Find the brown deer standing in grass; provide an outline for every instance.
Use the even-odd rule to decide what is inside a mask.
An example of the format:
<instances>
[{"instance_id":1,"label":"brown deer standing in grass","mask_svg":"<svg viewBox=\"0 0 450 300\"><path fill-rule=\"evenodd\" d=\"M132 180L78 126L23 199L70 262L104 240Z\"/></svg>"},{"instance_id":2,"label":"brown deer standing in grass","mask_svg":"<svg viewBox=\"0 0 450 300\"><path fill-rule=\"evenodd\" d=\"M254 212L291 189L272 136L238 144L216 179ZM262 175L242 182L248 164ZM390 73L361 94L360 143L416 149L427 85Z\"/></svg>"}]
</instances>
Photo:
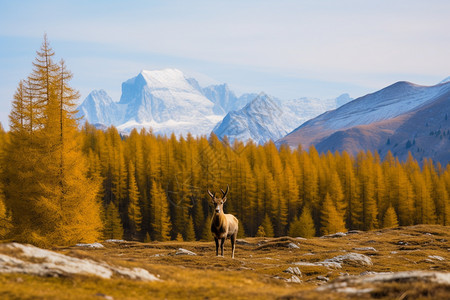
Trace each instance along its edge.
<instances>
[{"instance_id":1,"label":"brown deer standing in grass","mask_svg":"<svg viewBox=\"0 0 450 300\"><path fill-rule=\"evenodd\" d=\"M223 209L223 205L227 199L227 195L229 190L229 186L227 184L227 189L225 192L221 189L223 196L220 198L215 197L215 195L208 190L208 194L212 199L215 209L211 222L211 231L214 236L216 248L216 256L218 256L219 238L221 241L220 247L221 249L221 256L224 257L224 243L227 237L230 237L232 248L232 258L234 258L235 244L238 232L238 219L234 216L230 214L224 214Z\"/></svg>"}]
</instances>

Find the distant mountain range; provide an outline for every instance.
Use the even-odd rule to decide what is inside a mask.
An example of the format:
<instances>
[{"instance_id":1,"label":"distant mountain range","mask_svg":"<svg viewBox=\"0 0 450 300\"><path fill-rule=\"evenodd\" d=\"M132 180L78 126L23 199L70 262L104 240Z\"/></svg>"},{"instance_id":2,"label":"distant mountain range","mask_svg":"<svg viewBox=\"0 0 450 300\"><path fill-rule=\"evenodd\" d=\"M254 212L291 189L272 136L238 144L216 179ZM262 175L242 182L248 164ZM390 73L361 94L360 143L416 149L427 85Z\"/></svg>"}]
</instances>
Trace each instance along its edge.
<instances>
[{"instance_id":1,"label":"distant mountain range","mask_svg":"<svg viewBox=\"0 0 450 300\"><path fill-rule=\"evenodd\" d=\"M112 125L116 126L121 132L128 133L134 128L151 128L155 134L181 134L185 136L189 132L195 136L208 135L213 131L222 139L226 134L230 140L239 139L244 141L251 139L259 143L264 143L270 140L277 140L307 120L328 110L336 108L338 103L344 103L352 99L347 95L342 95L336 99L326 100L303 98L296 100L283 101L273 97L259 95L255 93L244 94L238 97L229 88L227 84L213 85L203 88L199 84L194 78L189 78L176 68L152 71L142 71L137 76L126 81L122 85L122 94L119 102L115 102L102 90L96 90L90 93L84 101L78 108L80 117L84 117L90 123L102 128Z\"/></svg>"},{"instance_id":2,"label":"distant mountain range","mask_svg":"<svg viewBox=\"0 0 450 300\"><path fill-rule=\"evenodd\" d=\"M277 141L277 145L286 144L295 147L300 144L305 148L314 145L319 152L336 151L346 151L354 155L361 150L370 150L379 153L382 158L390 151L401 160L406 160L409 151L419 162L428 157L445 165L450 161L450 83L449 78L434 86L421 86L407 82L398 82L381 90L354 100L335 110L329 111L303 124L286 136Z\"/></svg>"},{"instance_id":3,"label":"distant mountain range","mask_svg":"<svg viewBox=\"0 0 450 300\"><path fill-rule=\"evenodd\" d=\"M251 93L238 96L225 84L203 87L193 78L186 77L181 71L174 69L144 71L123 83L120 101L115 102L102 90L91 92L79 107L79 116L84 116L87 121L101 128L113 125L126 134L134 128L150 128L156 134L181 134L185 136L189 132L195 136L208 135L213 132L222 140L226 135L230 141L237 139L245 142L250 139L260 144L273 140L277 145L286 144L295 148L300 144L306 149L313 144L319 152L336 151L345 151L355 154L361 150L370 150L379 153L382 158L390 151L404 161L410 151L419 162L424 158L429 157L446 165L450 159L450 77L433 86L421 86L407 82L398 82L381 90L354 100L345 94L333 99L322 100L313 98L303 98L283 100L261 93Z\"/></svg>"}]
</instances>

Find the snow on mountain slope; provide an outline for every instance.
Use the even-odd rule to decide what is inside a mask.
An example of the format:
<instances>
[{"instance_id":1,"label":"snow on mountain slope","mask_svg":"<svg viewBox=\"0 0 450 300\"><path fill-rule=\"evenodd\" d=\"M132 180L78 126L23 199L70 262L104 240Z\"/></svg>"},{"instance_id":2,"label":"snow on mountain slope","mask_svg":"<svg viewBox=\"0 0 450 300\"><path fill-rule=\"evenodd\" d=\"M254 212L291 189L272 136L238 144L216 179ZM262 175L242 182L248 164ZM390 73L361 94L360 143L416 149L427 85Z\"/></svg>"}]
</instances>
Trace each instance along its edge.
<instances>
[{"instance_id":1,"label":"snow on mountain slope","mask_svg":"<svg viewBox=\"0 0 450 300\"><path fill-rule=\"evenodd\" d=\"M450 82L450 76L446 78L439 82L439 84L441 84L445 83Z\"/></svg>"},{"instance_id":2,"label":"snow on mountain slope","mask_svg":"<svg viewBox=\"0 0 450 300\"><path fill-rule=\"evenodd\" d=\"M398 82L375 93L367 95L355 100L339 109L330 113L327 117L328 119L326 125L329 128L338 129L347 128L358 125L369 124L375 122L392 118L409 111L419 106L424 104L438 95L442 92L442 87L438 85L430 87L421 86L406 82Z\"/></svg>"},{"instance_id":3,"label":"snow on mountain slope","mask_svg":"<svg viewBox=\"0 0 450 300\"><path fill-rule=\"evenodd\" d=\"M115 102L103 91L93 91L79 107L79 116L84 116L91 124L113 125L123 132L129 132L134 128L151 128L155 134L181 134L186 135L189 131L194 135L206 135L210 133L218 122L222 120L225 114L241 110L256 99L260 99L240 113L232 114L233 118L227 122L237 122L227 126L232 126L237 135L233 136L232 132L222 129L230 138L246 140L250 138L259 141L275 140L281 137L304 122L328 110L336 108L338 100L343 103L352 99L347 95L343 95L336 99L324 100L305 98L283 101L273 97L263 106L262 101L269 97L258 97L258 94L244 94L238 97L230 89L227 84L213 85L203 88L199 84L194 78L188 78L180 71L176 69L166 69L153 71L142 71L136 76L122 83L122 94L119 102ZM267 118L274 112L270 110L280 111L280 114ZM227 119L221 123L226 124Z\"/></svg>"},{"instance_id":4,"label":"snow on mountain slope","mask_svg":"<svg viewBox=\"0 0 450 300\"><path fill-rule=\"evenodd\" d=\"M155 71L143 71L137 76L127 81L122 84L122 95L119 104L127 104L124 120L126 122L133 120L138 123L144 123L154 121L158 124L172 120L180 122L197 119L198 121L205 120L205 116L214 115L213 108L214 104L208 99L198 90L188 82L181 71L174 69L166 69ZM199 134L208 132L200 129ZM210 127L215 126L212 123Z\"/></svg>"},{"instance_id":5,"label":"snow on mountain slope","mask_svg":"<svg viewBox=\"0 0 450 300\"><path fill-rule=\"evenodd\" d=\"M225 114L243 108L247 104L258 96L258 94L244 94L239 97L236 96L234 92L230 90L229 86L226 84L222 84L220 85L212 85L202 89L203 94L214 103L214 112L217 114Z\"/></svg>"},{"instance_id":6,"label":"snow on mountain slope","mask_svg":"<svg viewBox=\"0 0 450 300\"><path fill-rule=\"evenodd\" d=\"M222 140L226 135L232 143L236 139L243 141L247 141L250 139L261 145L270 140L275 140L279 137L285 135L289 129L283 121L283 112L276 102L267 95L262 93L240 110L228 113L223 120L214 128L213 132Z\"/></svg>"},{"instance_id":7,"label":"snow on mountain slope","mask_svg":"<svg viewBox=\"0 0 450 300\"><path fill-rule=\"evenodd\" d=\"M275 141L282 137L286 134L306 121L328 110L335 109L339 98L333 99L322 100L314 98L302 98L290 100L282 100L268 96L262 93L242 109L231 112L225 116L224 120L215 127L214 132L221 140L226 135L231 142L237 139L243 141L251 139L257 143L262 144L270 140ZM346 94L341 96L341 102L353 100Z\"/></svg>"},{"instance_id":8,"label":"snow on mountain slope","mask_svg":"<svg viewBox=\"0 0 450 300\"><path fill-rule=\"evenodd\" d=\"M154 71L141 71L137 76L126 81L122 85L122 94L119 102L114 102L103 92L92 92L79 107L79 116L84 116L91 124L100 123L107 126L113 125L123 132L129 132L134 128L151 128L155 134L186 134L190 132L194 135L208 135L214 127L223 117L225 113L219 114L214 112L214 103L204 96L201 88L195 79L185 77L181 71L174 69L166 69Z\"/></svg>"},{"instance_id":9,"label":"snow on mountain slope","mask_svg":"<svg viewBox=\"0 0 450 300\"><path fill-rule=\"evenodd\" d=\"M102 124L106 125L119 124L123 117L123 110L119 104L113 101L107 93L103 90L94 90L88 95L84 101L78 108L78 112L77 116L80 117L84 116L90 123L95 124Z\"/></svg>"},{"instance_id":10,"label":"snow on mountain slope","mask_svg":"<svg viewBox=\"0 0 450 300\"><path fill-rule=\"evenodd\" d=\"M321 151L345 150L352 153L362 150L382 150L388 136L394 136L403 123L410 119L412 115L432 105L438 100L444 103L450 103L450 83L427 87L405 82L398 82L379 91L357 99L335 110L327 112L305 123L285 137L279 140L277 144L287 143L295 148L299 144L306 148L313 144L319 146ZM413 134L422 134L427 129L422 129ZM412 142L413 136L409 136ZM432 116L427 116L432 120Z\"/></svg>"}]
</instances>

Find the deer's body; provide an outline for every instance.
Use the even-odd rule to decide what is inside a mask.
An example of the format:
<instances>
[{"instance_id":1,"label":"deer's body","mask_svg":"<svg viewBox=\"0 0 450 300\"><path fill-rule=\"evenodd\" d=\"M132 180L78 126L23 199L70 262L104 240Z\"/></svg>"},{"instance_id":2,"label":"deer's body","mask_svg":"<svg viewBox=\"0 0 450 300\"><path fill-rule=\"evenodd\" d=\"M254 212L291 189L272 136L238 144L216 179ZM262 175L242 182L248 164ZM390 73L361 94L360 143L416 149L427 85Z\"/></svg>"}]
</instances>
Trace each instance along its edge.
<instances>
[{"instance_id":1,"label":"deer's body","mask_svg":"<svg viewBox=\"0 0 450 300\"><path fill-rule=\"evenodd\" d=\"M232 246L232 258L234 258L235 246L235 242L237 237L238 231L238 219L234 216L230 214L224 214L223 209L223 205L226 200L226 196L229 189L227 185L227 191L224 193L222 189L223 197L221 198L216 198L209 190L208 193L212 199L213 203L215 206L215 211L211 221L211 231L214 236L216 247L216 256L218 256L219 240L221 241L220 245L221 251L221 256L225 255L224 254L224 243L227 238L230 238Z\"/></svg>"}]
</instances>

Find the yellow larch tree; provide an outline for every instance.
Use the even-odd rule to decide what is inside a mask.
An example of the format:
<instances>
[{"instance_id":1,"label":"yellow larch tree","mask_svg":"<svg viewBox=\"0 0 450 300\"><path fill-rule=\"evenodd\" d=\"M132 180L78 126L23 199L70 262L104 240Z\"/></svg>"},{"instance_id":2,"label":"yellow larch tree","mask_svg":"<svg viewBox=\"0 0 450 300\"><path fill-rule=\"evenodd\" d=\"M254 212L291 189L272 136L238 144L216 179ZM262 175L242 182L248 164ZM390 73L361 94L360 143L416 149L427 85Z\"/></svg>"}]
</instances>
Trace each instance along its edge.
<instances>
[{"instance_id":1,"label":"yellow larch tree","mask_svg":"<svg viewBox=\"0 0 450 300\"><path fill-rule=\"evenodd\" d=\"M54 53L44 36L44 41L33 64L34 68L29 78L30 110L24 113L24 126L29 128L25 134L18 122L11 122L12 130L17 133L16 137L22 140L23 152L32 157L20 163L14 157L19 158L15 152L20 149L10 149L10 158L16 162L17 172L8 172L9 182L15 181L10 187L6 197L15 196L14 201L20 203L11 207L12 215L20 216L23 220L15 228L23 231L15 234L15 239L43 246L54 244L67 245L79 242L91 242L99 239L102 226L100 215L101 209L96 197L99 185L98 179L87 179L87 164L79 146L80 137L78 133L74 107L79 94L68 84L73 75L67 70L63 61L59 65L53 62ZM35 183L18 195L10 189L16 184L24 184L24 178ZM17 111L14 107L10 118L17 120ZM14 138L11 142L19 141Z\"/></svg>"},{"instance_id":2,"label":"yellow larch tree","mask_svg":"<svg viewBox=\"0 0 450 300\"><path fill-rule=\"evenodd\" d=\"M325 198L322 204L321 213L321 226L320 231L322 235L333 234L331 233L342 232L346 230L345 225L343 218L339 215L333 202L329 194L326 194Z\"/></svg>"},{"instance_id":3,"label":"yellow larch tree","mask_svg":"<svg viewBox=\"0 0 450 300\"><path fill-rule=\"evenodd\" d=\"M128 220L129 238L136 239L138 234L141 230L142 216L141 209L139 201L139 192L135 177L135 171L133 162L129 160L128 169L128 198Z\"/></svg>"},{"instance_id":4,"label":"yellow larch tree","mask_svg":"<svg viewBox=\"0 0 450 300\"><path fill-rule=\"evenodd\" d=\"M398 222L397 215L394 208L391 206L389 206L385 213L383 220L383 228L389 228L398 227Z\"/></svg>"},{"instance_id":5,"label":"yellow larch tree","mask_svg":"<svg viewBox=\"0 0 450 300\"><path fill-rule=\"evenodd\" d=\"M165 193L160 184L153 181L151 191L151 218L152 240L165 241L170 240L170 233L171 227L169 215L169 211L167 198Z\"/></svg>"}]
</instances>

